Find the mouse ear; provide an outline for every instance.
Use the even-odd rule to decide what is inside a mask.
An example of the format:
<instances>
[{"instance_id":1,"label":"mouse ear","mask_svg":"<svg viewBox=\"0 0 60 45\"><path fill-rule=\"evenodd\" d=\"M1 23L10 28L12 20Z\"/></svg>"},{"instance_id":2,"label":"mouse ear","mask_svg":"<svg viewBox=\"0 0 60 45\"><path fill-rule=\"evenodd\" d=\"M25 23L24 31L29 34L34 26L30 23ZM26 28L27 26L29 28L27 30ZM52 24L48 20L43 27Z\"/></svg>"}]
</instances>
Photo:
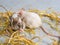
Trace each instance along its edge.
<instances>
[{"instance_id":1,"label":"mouse ear","mask_svg":"<svg viewBox=\"0 0 60 45\"><path fill-rule=\"evenodd\" d=\"M20 9L17 13L17 14L22 15L24 11L23 7L22 9Z\"/></svg>"}]
</instances>

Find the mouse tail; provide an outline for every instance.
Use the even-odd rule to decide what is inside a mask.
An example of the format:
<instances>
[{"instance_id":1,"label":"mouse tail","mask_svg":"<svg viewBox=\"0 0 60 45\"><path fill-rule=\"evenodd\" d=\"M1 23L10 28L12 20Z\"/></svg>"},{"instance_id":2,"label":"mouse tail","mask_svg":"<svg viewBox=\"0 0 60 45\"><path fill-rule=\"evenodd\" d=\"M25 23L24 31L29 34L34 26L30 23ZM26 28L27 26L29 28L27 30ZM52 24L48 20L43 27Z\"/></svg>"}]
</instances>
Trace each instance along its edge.
<instances>
[{"instance_id":1,"label":"mouse tail","mask_svg":"<svg viewBox=\"0 0 60 45\"><path fill-rule=\"evenodd\" d=\"M45 30L41 25L40 27L44 33L50 36L55 37L56 37L60 38L60 36L58 36L51 34L46 31Z\"/></svg>"}]
</instances>

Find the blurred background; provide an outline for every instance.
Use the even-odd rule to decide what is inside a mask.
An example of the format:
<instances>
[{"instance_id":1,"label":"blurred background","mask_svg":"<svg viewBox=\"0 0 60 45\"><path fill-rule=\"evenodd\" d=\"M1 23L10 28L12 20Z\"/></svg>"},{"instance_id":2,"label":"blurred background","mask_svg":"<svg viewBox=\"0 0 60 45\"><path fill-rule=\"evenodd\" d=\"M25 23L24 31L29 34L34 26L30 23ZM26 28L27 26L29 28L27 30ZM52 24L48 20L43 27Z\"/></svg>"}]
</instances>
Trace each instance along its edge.
<instances>
[{"instance_id":1,"label":"blurred background","mask_svg":"<svg viewBox=\"0 0 60 45\"><path fill-rule=\"evenodd\" d=\"M47 8L51 8L57 12L60 12L60 0L0 0L0 5L2 5L8 9L9 10L13 11L17 11L22 8L29 9L33 9L46 10ZM42 42L41 45L51 45L52 44L52 40L48 37L50 36L45 36L44 38L45 32L44 34L42 30L38 31L36 29L36 34L39 36L44 37L41 42ZM44 24L45 28L49 27L47 24ZM0 10L0 11L4 11L1 7ZM49 28L48 30L50 31L52 29ZM0 40L4 39L0 37ZM47 27L45 26L47 25ZM38 32L39 32L39 33L38 34ZM54 33L55 33L55 32L54 31ZM55 38L55 37L54 36L54 38Z\"/></svg>"},{"instance_id":2,"label":"blurred background","mask_svg":"<svg viewBox=\"0 0 60 45\"><path fill-rule=\"evenodd\" d=\"M31 8L34 8L42 10L44 10L48 8L51 8L59 12L60 11L60 7L59 3L60 5L60 0L0 0L0 5L1 5L5 6L8 10L11 9L13 10L11 11L16 11L17 9L24 8L29 8L27 9ZM1 10L1 9L0 8L0 10Z\"/></svg>"}]
</instances>

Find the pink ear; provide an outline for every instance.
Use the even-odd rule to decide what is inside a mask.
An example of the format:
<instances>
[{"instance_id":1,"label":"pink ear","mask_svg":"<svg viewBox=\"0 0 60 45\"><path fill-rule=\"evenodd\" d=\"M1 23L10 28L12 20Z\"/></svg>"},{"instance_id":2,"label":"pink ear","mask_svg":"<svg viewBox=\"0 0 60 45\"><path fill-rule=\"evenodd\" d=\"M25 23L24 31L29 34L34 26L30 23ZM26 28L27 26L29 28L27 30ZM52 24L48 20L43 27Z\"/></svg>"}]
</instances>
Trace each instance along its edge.
<instances>
[{"instance_id":1,"label":"pink ear","mask_svg":"<svg viewBox=\"0 0 60 45\"><path fill-rule=\"evenodd\" d=\"M18 14L22 15L24 10L26 9L22 8L19 12L18 10Z\"/></svg>"}]
</instances>

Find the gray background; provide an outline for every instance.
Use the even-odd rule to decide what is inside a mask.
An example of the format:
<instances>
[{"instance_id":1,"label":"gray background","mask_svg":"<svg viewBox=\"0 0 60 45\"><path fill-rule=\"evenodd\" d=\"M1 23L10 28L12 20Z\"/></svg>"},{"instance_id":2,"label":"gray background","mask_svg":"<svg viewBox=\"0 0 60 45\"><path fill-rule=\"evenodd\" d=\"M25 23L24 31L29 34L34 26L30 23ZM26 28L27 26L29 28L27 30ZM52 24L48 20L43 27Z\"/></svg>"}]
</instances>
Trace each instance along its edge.
<instances>
[{"instance_id":1,"label":"gray background","mask_svg":"<svg viewBox=\"0 0 60 45\"><path fill-rule=\"evenodd\" d=\"M13 11L16 11L17 9L18 7L18 9L23 7L26 8L36 8L42 10L44 10L48 8L51 8L57 11L60 11L60 7L59 3L60 5L60 0L0 0L0 5L1 5L5 6L8 10L12 8ZM0 8L0 10L1 10L1 9Z\"/></svg>"}]
</instances>

